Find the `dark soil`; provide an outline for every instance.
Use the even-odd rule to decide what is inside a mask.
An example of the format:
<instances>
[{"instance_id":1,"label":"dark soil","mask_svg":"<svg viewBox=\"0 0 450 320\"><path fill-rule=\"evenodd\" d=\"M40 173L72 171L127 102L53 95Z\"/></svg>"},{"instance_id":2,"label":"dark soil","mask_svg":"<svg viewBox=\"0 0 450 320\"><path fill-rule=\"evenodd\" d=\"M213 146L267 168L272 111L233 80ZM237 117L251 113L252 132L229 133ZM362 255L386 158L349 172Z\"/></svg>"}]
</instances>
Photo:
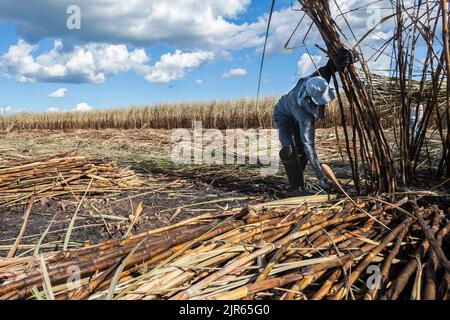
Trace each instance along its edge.
<instances>
[{"instance_id":1,"label":"dark soil","mask_svg":"<svg viewBox=\"0 0 450 320\"><path fill-rule=\"evenodd\" d=\"M113 238L121 238L129 228L132 213L137 207L139 203L143 203L143 211L132 232L134 234L168 225L193 216L208 212L220 212L227 209L244 207L249 204L261 202L263 198L250 197L248 194L219 189L201 181L191 180L185 180L174 185L170 185L177 178L167 178L167 188L159 192L141 195L147 191L132 192L101 198L87 196L77 214L77 219L70 237L71 244L75 247L96 243ZM21 249L18 253L31 252L47 228L52 224L43 242L43 251L62 249L70 222L80 203L67 197L61 199L49 199L35 204L31 212L25 233L21 242ZM0 210L1 221L0 228L0 256L5 256L22 228L25 206ZM217 203L195 205L196 203L210 202L228 198L237 200L221 201ZM194 205L178 210L177 208L184 205ZM104 216L104 221L98 212ZM175 219L171 219L176 214Z\"/></svg>"}]
</instances>

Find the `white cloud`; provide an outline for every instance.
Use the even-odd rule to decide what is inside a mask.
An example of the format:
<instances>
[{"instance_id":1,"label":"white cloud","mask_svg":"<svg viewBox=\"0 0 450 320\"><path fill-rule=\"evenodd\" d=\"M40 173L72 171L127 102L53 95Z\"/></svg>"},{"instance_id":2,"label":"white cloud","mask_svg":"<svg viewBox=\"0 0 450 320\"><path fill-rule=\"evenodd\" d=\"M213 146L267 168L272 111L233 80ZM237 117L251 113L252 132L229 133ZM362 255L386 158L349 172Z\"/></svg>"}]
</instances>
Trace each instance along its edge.
<instances>
[{"instance_id":1,"label":"white cloud","mask_svg":"<svg viewBox=\"0 0 450 320\"><path fill-rule=\"evenodd\" d=\"M14 75L19 82L47 81L52 82L103 82L108 75L134 70L143 74L152 82L164 82L183 77L190 67L181 68L181 72L168 72L164 65L151 67L147 66L148 58L144 50L130 52L123 43L140 48L147 48L159 42L184 52L213 52L215 56L230 59L233 52L249 48L260 50L263 44L268 15L264 15L251 22L242 22L243 14L249 7L251 0L230 0L226 1L208 0L134 0L126 1L110 0L78 0L77 4L82 8L83 28L74 33L63 27L66 8L74 1L68 0L40 0L38 4L31 1L1 0L0 5L0 22L9 21L14 24L17 34L32 43L45 38L60 38L70 45L75 45L71 52L61 52L61 42L50 52L37 59L32 57L32 51L36 48L25 43L9 50L15 49L0 67L0 72ZM392 12L392 5L390 0L336 0L352 28L352 33L332 0L330 3L332 14L344 33L354 44L373 26L377 16L383 17ZM274 12L268 45L268 55L283 52L283 46L297 25L302 13L292 10L285 0L286 6ZM309 31L310 19L306 18L291 40L291 46L301 46L307 31L309 34L304 44L311 48L316 44L323 46L322 38L314 26ZM383 24L361 44L366 53L366 43L378 48L384 40L393 33L395 20L391 20ZM405 0L406 8L411 6L413 0ZM42 9L36 14L37 6ZM105 44L92 44L93 41Z\"/></svg>"},{"instance_id":2,"label":"white cloud","mask_svg":"<svg viewBox=\"0 0 450 320\"><path fill-rule=\"evenodd\" d=\"M212 61L215 55L211 52L200 51L189 53L184 53L177 49L173 54L169 53L162 56L160 60L154 66L143 69L146 81L153 83L165 83L182 78L190 71L199 67L204 63L208 61Z\"/></svg>"},{"instance_id":3,"label":"white cloud","mask_svg":"<svg viewBox=\"0 0 450 320\"><path fill-rule=\"evenodd\" d=\"M61 88L49 94L48 97L53 98L61 98L65 97L66 92L69 90L65 88Z\"/></svg>"},{"instance_id":4,"label":"white cloud","mask_svg":"<svg viewBox=\"0 0 450 320\"><path fill-rule=\"evenodd\" d=\"M207 51L217 48L239 49L243 47L251 47L262 42L253 28L249 28L249 23L238 23L236 19L240 14L246 10L252 1L248 0L229 0L225 1L209 0L135 0L129 1L107 0L77 0L77 5L82 8L82 29L74 33L63 27L66 16L66 8L74 2L70 0L40 0L38 4L31 1L1 0L0 5L0 20L9 20L15 23L18 34L28 40L33 40L54 37L78 43L101 42L111 42L111 38L117 43L129 43L139 47L146 47L163 42L175 49L181 49L185 51L202 50ZM263 28L258 28L257 32L263 32Z\"/></svg>"},{"instance_id":5,"label":"white cloud","mask_svg":"<svg viewBox=\"0 0 450 320\"><path fill-rule=\"evenodd\" d=\"M50 113L56 112L59 112L60 110L58 108L54 107L51 107L46 111Z\"/></svg>"},{"instance_id":6,"label":"white cloud","mask_svg":"<svg viewBox=\"0 0 450 320\"><path fill-rule=\"evenodd\" d=\"M157 43L167 44L173 48L188 51L199 50L221 52L225 50L239 50L243 48L260 48L263 43L268 15L265 14L253 22L245 22L240 19L252 3L261 1L241 0L218 1L214 0L135 0L130 1L112 0L76 0L77 4L82 8L82 28L75 33L63 27L67 7L72 4L73 0L47 0L33 1L1 0L0 5L0 21L4 20L13 22L19 35L32 42L45 38L60 38L75 44L95 42L110 43L125 43L140 47L148 47ZM354 42L353 36L336 6L336 1L358 39L373 26L376 19L392 13L392 0L337 0L330 2L331 11L334 18L348 37ZM285 43L298 23L302 13L291 9L290 1L284 0L285 7L273 13L268 52L281 52ZM298 29L292 40L292 45L300 45L311 23L310 19L304 19L302 26ZM394 19L381 25L375 38L386 33L392 35ZM322 40L314 26L309 33L306 44L310 46ZM413 0L405 0L405 8L409 8L410 17L414 6ZM404 19L409 19L406 13Z\"/></svg>"},{"instance_id":7,"label":"white cloud","mask_svg":"<svg viewBox=\"0 0 450 320\"><path fill-rule=\"evenodd\" d=\"M285 51L284 46L292 33L295 29L299 21L300 16L298 11L294 11L289 8L285 8L278 11L274 12L269 36L267 46L267 54L270 55L282 52L288 53L293 51ZM303 38L309 28L305 27L299 29L293 36L289 45L295 47L302 43ZM310 42L315 43L320 42L320 38L314 29L310 34ZM258 27L263 29L266 27L267 17L261 18L260 19ZM309 19L305 19L305 26L309 23ZM262 46L260 46L258 50L262 51Z\"/></svg>"},{"instance_id":8,"label":"white cloud","mask_svg":"<svg viewBox=\"0 0 450 320\"><path fill-rule=\"evenodd\" d=\"M153 66L148 65L149 58L143 49L136 49L130 52L125 45L118 45L91 43L81 46L76 46L72 51L64 52L62 42L58 40L55 41L53 49L36 57L32 54L38 47L29 44L23 40L19 40L17 44L10 47L7 53L0 57L0 72L13 76L21 83L46 82L91 83L103 83L108 75L115 75L132 70L143 75L147 81L155 83L165 83L182 78L190 71L200 67L203 63L214 59L214 53L205 51L185 52L178 50L173 53L164 54L158 62ZM49 95L49 97L63 97L67 90L63 88Z\"/></svg>"},{"instance_id":9,"label":"white cloud","mask_svg":"<svg viewBox=\"0 0 450 320\"><path fill-rule=\"evenodd\" d=\"M78 103L75 109L72 110L78 112L83 112L92 111L93 109L94 108L86 103Z\"/></svg>"},{"instance_id":10,"label":"white cloud","mask_svg":"<svg viewBox=\"0 0 450 320\"><path fill-rule=\"evenodd\" d=\"M13 109L12 108L11 106L3 106L5 107L0 107L0 114L6 114L11 113Z\"/></svg>"},{"instance_id":11,"label":"white cloud","mask_svg":"<svg viewBox=\"0 0 450 320\"><path fill-rule=\"evenodd\" d=\"M195 81L197 85L198 84L201 85L202 83L203 85L204 81L200 79L199 79Z\"/></svg>"},{"instance_id":12,"label":"white cloud","mask_svg":"<svg viewBox=\"0 0 450 320\"><path fill-rule=\"evenodd\" d=\"M231 69L227 72L222 75L224 78L239 77L246 76L247 74L247 70L243 68L234 68L236 69Z\"/></svg>"},{"instance_id":13,"label":"white cloud","mask_svg":"<svg viewBox=\"0 0 450 320\"><path fill-rule=\"evenodd\" d=\"M322 66L322 61L324 60L322 56L315 55L311 55L311 56L306 53L304 53L299 60L297 64L297 68L298 76L303 77L310 75L312 73Z\"/></svg>"},{"instance_id":14,"label":"white cloud","mask_svg":"<svg viewBox=\"0 0 450 320\"><path fill-rule=\"evenodd\" d=\"M131 70L140 70L148 62L149 58L143 49L137 49L130 52L125 45L116 45L92 43L81 46L76 46L71 52L63 52L63 46L60 40L55 40L53 49L46 53L40 55L35 58L32 54L38 47L27 43L23 40L19 40L17 44L10 47L7 53L0 57L0 71L15 76L17 81L22 83L45 82L61 82L82 83L86 82L101 83L105 81L107 75L112 75Z\"/></svg>"}]
</instances>

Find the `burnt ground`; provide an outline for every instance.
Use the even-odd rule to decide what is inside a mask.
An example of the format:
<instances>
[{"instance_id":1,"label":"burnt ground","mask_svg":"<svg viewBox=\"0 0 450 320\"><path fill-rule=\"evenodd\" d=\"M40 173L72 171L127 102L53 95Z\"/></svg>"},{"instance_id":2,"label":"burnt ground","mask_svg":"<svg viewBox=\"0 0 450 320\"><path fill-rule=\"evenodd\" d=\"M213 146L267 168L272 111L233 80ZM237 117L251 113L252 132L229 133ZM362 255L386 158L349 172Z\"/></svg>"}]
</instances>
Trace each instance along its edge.
<instances>
[{"instance_id":1,"label":"burnt ground","mask_svg":"<svg viewBox=\"0 0 450 320\"><path fill-rule=\"evenodd\" d=\"M35 204L31 212L25 233L21 242L19 254L31 254L44 233L46 233L41 245L42 251L61 249L73 216L77 211L74 227L70 236L70 247L78 247L114 238L122 237L128 230L137 207L142 203L142 213L132 230L133 234L160 227L206 212L219 212L233 208L240 208L250 204L277 199L285 193L287 185L282 177L259 178L254 172L257 168L235 166L228 168L201 166L194 167L174 166L170 160L171 145L169 131L159 130L143 130L129 131L108 130L102 131L45 132L43 131L15 133L0 137L2 147L9 151L8 156L32 156L53 155L76 150L78 154L93 158L103 158L116 162L121 166L131 167L144 183L144 189L102 196L87 196L78 211L79 200L70 196L46 199ZM5 256L18 235L24 221L25 205L6 208L0 208L0 257Z\"/></svg>"},{"instance_id":2,"label":"burnt ground","mask_svg":"<svg viewBox=\"0 0 450 320\"><path fill-rule=\"evenodd\" d=\"M244 207L250 204L265 202L287 197L288 185L282 169L272 176L264 177L259 174L260 166L240 165L215 166L205 165L174 165L170 158L172 144L169 130L146 130L120 130L53 132L40 131L28 132L13 132L0 138L1 146L18 155L37 156L75 151L79 154L94 158L100 157L116 162L121 166L131 167L142 179L146 187L141 190L101 196L87 196L77 213L74 228L70 237L70 247L78 247L114 238L122 237L128 230L137 207L142 203L143 211L132 230L133 234L160 227L197 215L208 212L220 212L227 209ZM79 200L72 197L48 199L34 204L18 254L31 254L44 233L48 230L41 244L41 251L58 249L62 247L70 223L79 205ZM344 149L337 146L333 130L318 129L316 141L319 158L329 163L349 193L353 190L350 180L351 174L340 153ZM0 257L5 256L18 235L23 223L24 206L0 209ZM448 198L438 198L429 197L422 200L430 202L437 201L445 210L450 206ZM416 182L423 188L428 190L438 183L429 179ZM307 180L314 185L315 179L307 168Z\"/></svg>"},{"instance_id":3,"label":"burnt ground","mask_svg":"<svg viewBox=\"0 0 450 320\"><path fill-rule=\"evenodd\" d=\"M122 194L104 197L87 197L78 211L74 229L71 234L70 246L77 247L94 243L113 238L120 238L127 232L137 207L142 203L143 209L139 219L132 230L133 234L160 227L206 212L219 212L233 208L239 208L262 200L262 198L253 197L235 192L226 192L216 189L205 183L193 181L178 181L169 179L163 191L154 192L142 190L138 192L127 192ZM32 210L24 237L21 244L22 253L33 249L50 224L51 226L44 241L43 250L54 250L62 247L71 220L77 210L79 202L72 199L48 199L35 204ZM4 255L14 241L22 225L25 206L3 210L0 214L2 223L0 225L0 256ZM214 203L216 200L228 199L227 201ZM208 202L208 204L194 204ZM184 204L190 207L183 208Z\"/></svg>"}]
</instances>

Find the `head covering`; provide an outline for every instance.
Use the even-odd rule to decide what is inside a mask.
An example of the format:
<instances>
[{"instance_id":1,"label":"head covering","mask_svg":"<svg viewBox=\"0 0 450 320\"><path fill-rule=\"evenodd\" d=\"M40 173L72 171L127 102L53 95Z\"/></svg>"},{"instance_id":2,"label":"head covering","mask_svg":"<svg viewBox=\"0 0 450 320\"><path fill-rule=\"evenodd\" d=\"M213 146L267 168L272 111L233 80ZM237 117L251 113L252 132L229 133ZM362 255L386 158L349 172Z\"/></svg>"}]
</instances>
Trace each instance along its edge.
<instances>
[{"instance_id":1,"label":"head covering","mask_svg":"<svg viewBox=\"0 0 450 320\"><path fill-rule=\"evenodd\" d=\"M314 103L318 106L326 105L335 99L336 97L334 90L330 87L328 82L322 77L318 76L313 77L306 82L306 91L308 95Z\"/></svg>"},{"instance_id":2,"label":"head covering","mask_svg":"<svg viewBox=\"0 0 450 320\"><path fill-rule=\"evenodd\" d=\"M317 119L321 119L325 117L325 105L317 105L311 102L309 98L307 98L308 94L307 93L305 89L299 98L298 102L301 108L313 116Z\"/></svg>"}]
</instances>

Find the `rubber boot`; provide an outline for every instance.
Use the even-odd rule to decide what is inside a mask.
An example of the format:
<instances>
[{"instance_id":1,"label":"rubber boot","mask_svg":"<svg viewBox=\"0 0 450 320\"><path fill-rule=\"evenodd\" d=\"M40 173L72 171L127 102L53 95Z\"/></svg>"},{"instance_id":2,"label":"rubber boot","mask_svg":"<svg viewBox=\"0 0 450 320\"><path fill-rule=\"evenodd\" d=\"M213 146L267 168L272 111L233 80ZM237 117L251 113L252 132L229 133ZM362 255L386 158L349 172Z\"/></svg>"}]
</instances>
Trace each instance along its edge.
<instances>
[{"instance_id":1,"label":"rubber boot","mask_svg":"<svg viewBox=\"0 0 450 320\"><path fill-rule=\"evenodd\" d=\"M306 190L305 186L304 175L303 173L305 164L302 162L296 149L293 149L290 145L281 149L280 154L280 158L282 162L286 172L292 192L294 196L302 196L311 195Z\"/></svg>"}]
</instances>

